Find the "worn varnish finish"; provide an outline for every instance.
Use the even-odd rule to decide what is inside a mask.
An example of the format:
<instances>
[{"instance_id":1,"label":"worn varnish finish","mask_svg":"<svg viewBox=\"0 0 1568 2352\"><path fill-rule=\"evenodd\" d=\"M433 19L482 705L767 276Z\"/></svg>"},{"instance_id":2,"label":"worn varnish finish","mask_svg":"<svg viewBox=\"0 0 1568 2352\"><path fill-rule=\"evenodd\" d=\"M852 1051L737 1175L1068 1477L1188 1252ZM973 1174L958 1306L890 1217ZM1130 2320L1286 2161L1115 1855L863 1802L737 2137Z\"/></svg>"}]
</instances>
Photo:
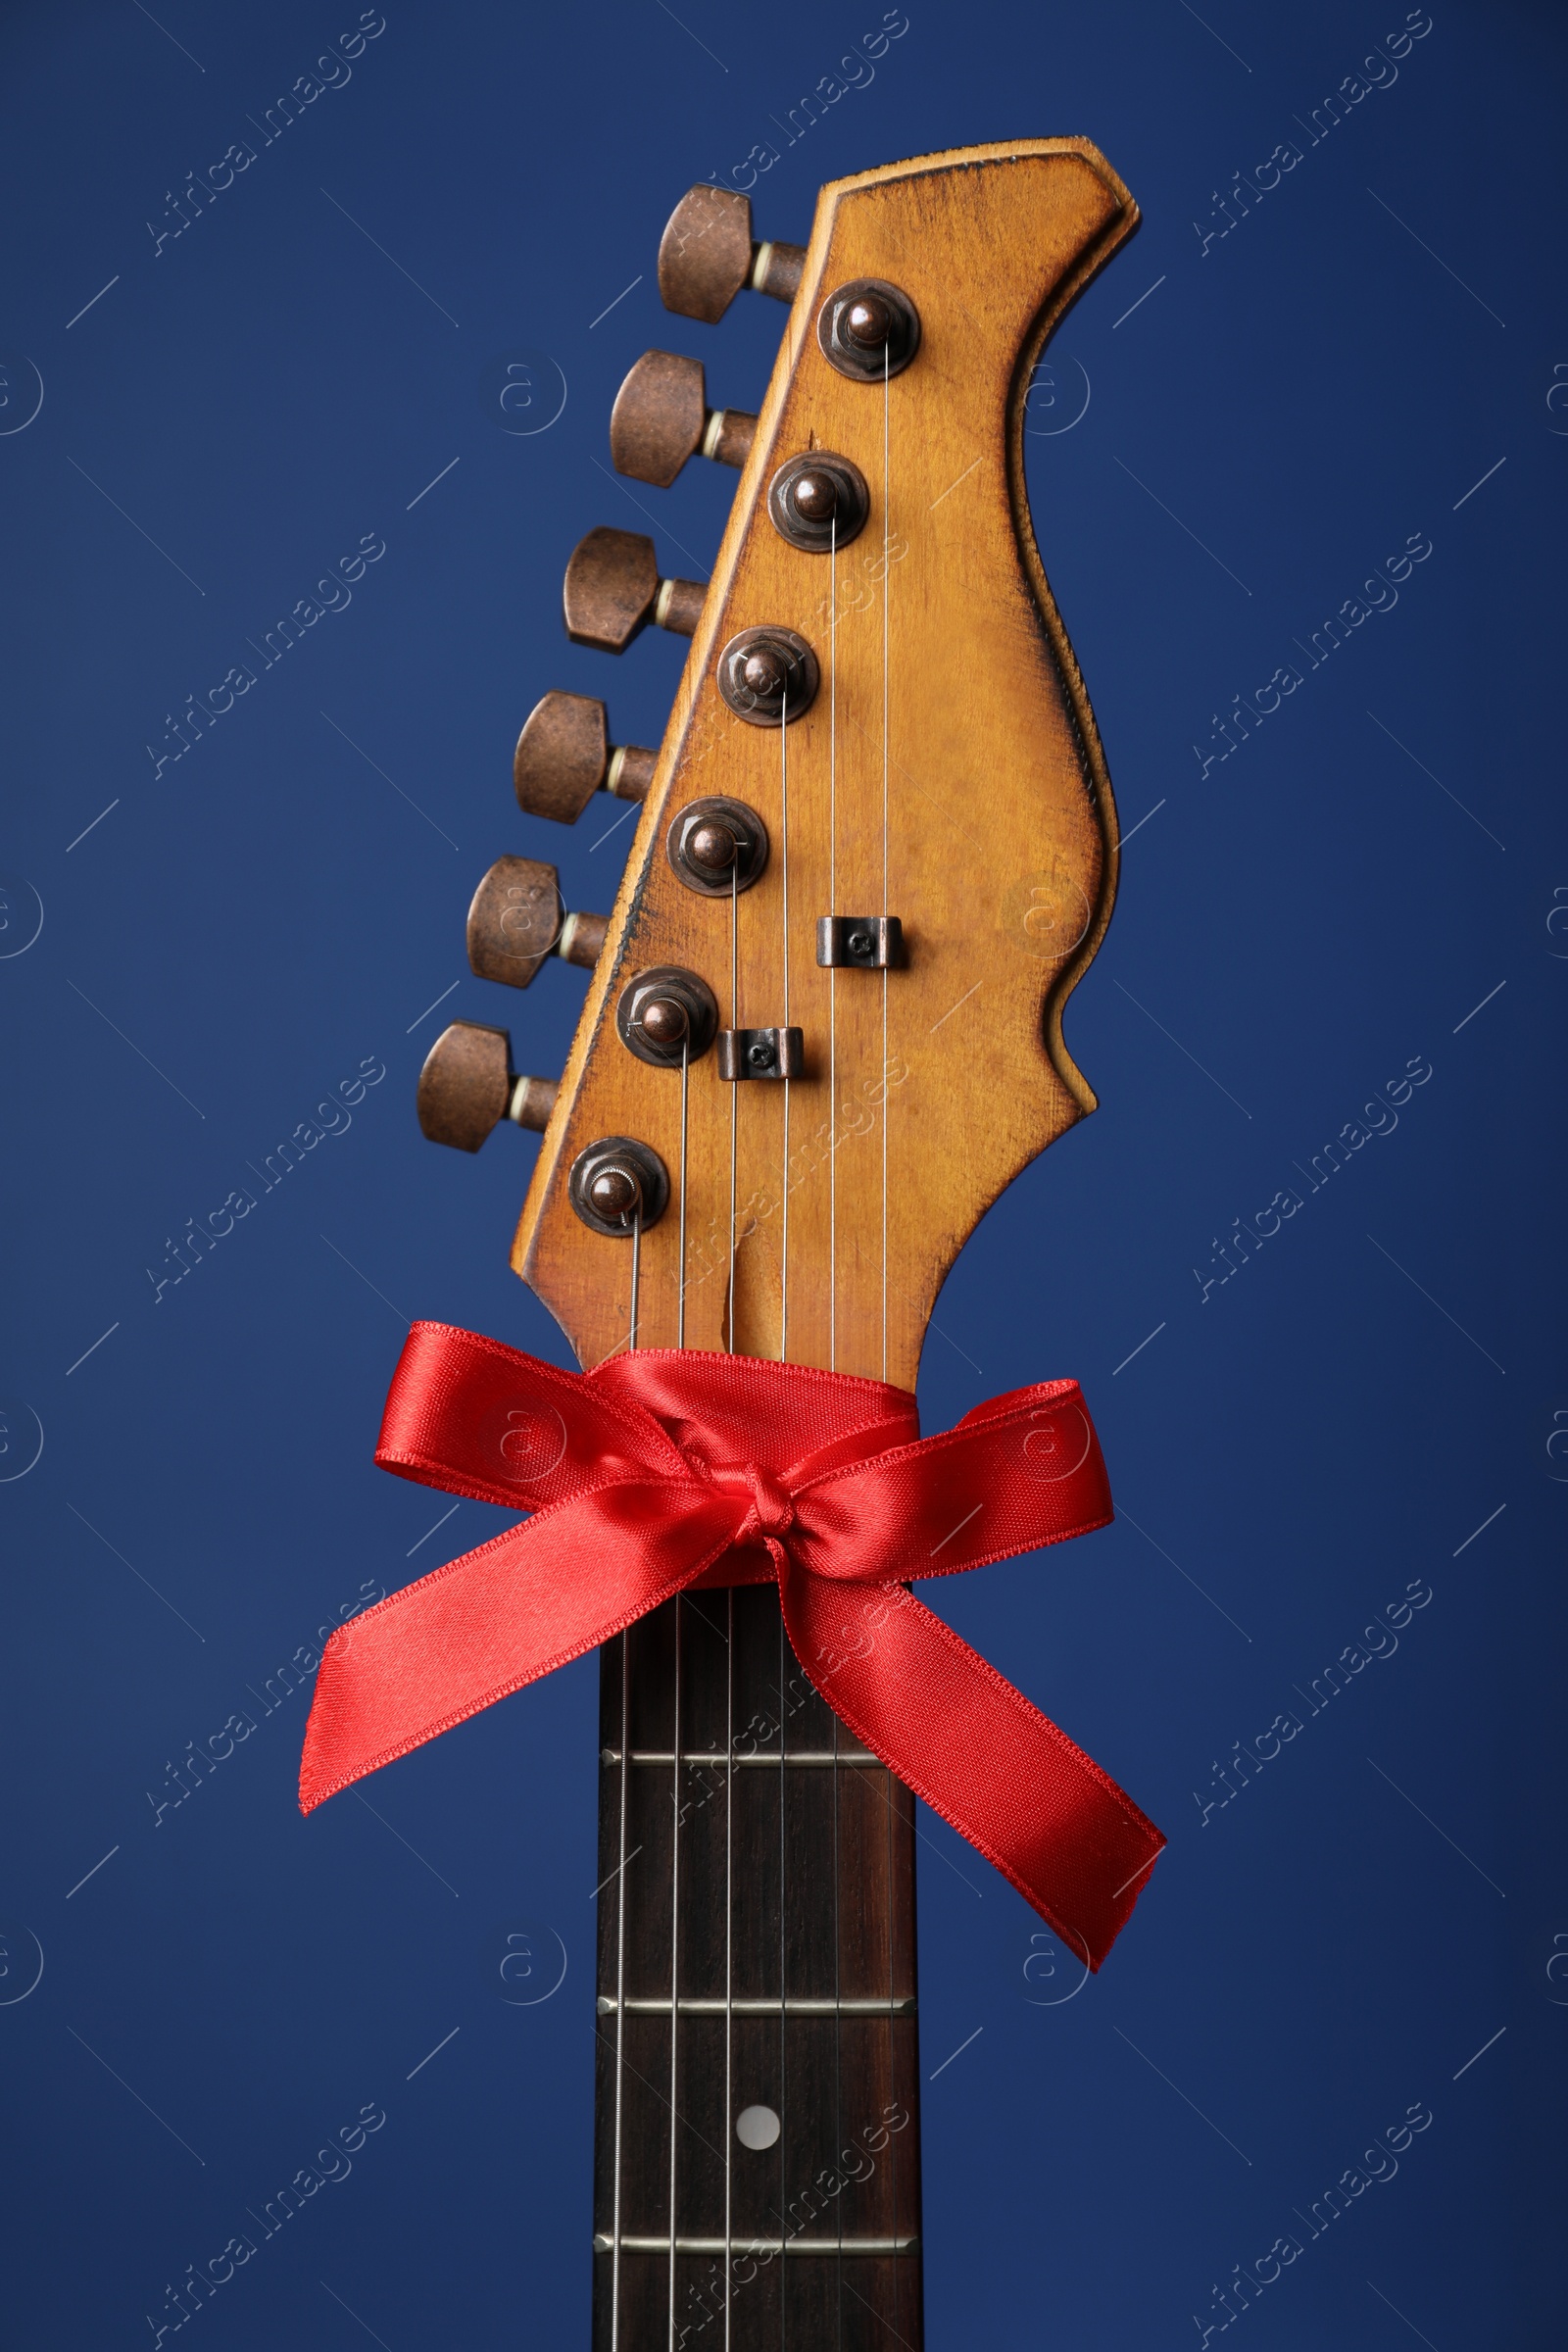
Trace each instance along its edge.
<instances>
[{"instance_id":1,"label":"worn varnish finish","mask_svg":"<svg viewBox=\"0 0 1568 2352\"><path fill-rule=\"evenodd\" d=\"M789 835L788 1019L806 1032L808 1075L785 1087L740 1089L733 1345L751 1354L782 1351L784 1228L788 1222L788 1356L913 1386L927 1318L945 1274L981 1213L1022 1166L1095 1102L1061 1041L1060 1008L1108 920L1116 864L1116 824L1095 722L1037 555L1023 489L1022 416L1033 362L1055 321L1138 221L1129 193L1089 142L1067 138L973 149L874 172L824 188L804 272L623 882L517 1232L513 1262L555 1313L586 1366L623 1343L629 1324L630 1249L586 1235L567 1204L565 1178L576 1152L601 1135L631 1133L655 1147L680 1185L680 1077L640 1064L616 1041L612 1005L626 979L646 964L683 964L710 982L729 1026L784 1022L784 802ZM728 1338L731 1095L710 1055L690 1072L686 1344L715 1349ZM668 816L687 800L718 790L756 806L776 843L767 873L737 905L739 1003L730 989L731 906L682 889L662 856ZM788 547L764 517L767 483L784 459L816 445L851 458L869 484L872 512L858 542L835 562ZM794 629L815 647L825 682L812 710L785 730L741 724L717 698L714 661L737 630L764 623ZM920 353L889 385L855 383L828 367L814 336L821 300L858 276L890 279L911 297L922 320ZM903 918L908 964L891 974L818 969L813 945L820 915L861 909ZM641 1344L676 1344L679 1196L641 1250Z\"/></svg>"}]
</instances>

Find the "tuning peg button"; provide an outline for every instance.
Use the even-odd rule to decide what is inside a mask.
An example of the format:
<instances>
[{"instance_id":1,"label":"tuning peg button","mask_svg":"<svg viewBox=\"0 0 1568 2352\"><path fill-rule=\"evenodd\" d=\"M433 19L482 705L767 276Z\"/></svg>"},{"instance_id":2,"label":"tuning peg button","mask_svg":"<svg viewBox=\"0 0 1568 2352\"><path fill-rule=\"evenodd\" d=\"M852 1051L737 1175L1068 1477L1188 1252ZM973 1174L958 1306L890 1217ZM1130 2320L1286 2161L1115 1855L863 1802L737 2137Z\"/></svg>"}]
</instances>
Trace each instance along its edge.
<instances>
[{"instance_id":1,"label":"tuning peg button","mask_svg":"<svg viewBox=\"0 0 1568 2352\"><path fill-rule=\"evenodd\" d=\"M596 961L608 928L608 917L564 911L554 866L518 857L504 857L490 868L474 895L467 917L466 941L469 963L475 975L519 988L528 987L546 959L553 956L591 969Z\"/></svg>"},{"instance_id":2,"label":"tuning peg button","mask_svg":"<svg viewBox=\"0 0 1568 2352\"><path fill-rule=\"evenodd\" d=\"M782 242L755 242L752 235L750 201L745 195L707 183L692 188L676 207L665 227L659 252L658 272L661 295L666 310L716 324L737 293L746 286L787 303L793 300L801 282L806 249Z\"/></svg>"},{"instance_id":3,"label":"tuning peg button","mask_svg":"<svg viewBox=\"0 0 1568 2352\"><path fill-rule=\"evenodd\" d=\"M516 1074L511 1067L511 1047L508 1032L461 1021L451 1024L435 1042L421 1069L417 1091L417 1114L422 1133L430 1140L472 1152L477 1152L495 1126L505 1117L527 1129L544 1130L559 1093L558 1082Z\"/></svg>"},{"instance_id":4,"label":"tuning peg button","mask_svg":"<svg viewBox=\"0 0 1568 2352\"><path fill-rule=\"evenodd\" d=\"M704 365L695 360L657 350L646 353L634 366L620 387L612 416L610 433L612 465L622 474L664 488L672 484L687 460L697 454L739 468L749 453L759 419L751 413L707 408Z\"/></svg>"},{"instance_id":5,"label":"tuning peg button","mask_svg":"<svg viewBox=\"0 0 1568 2352\"><path fill-rule=\"evenodd\" d=\"M645 801L652 784L658 754L641 746L611 747L605 705L598 700L553 690L541 698L521 729L514 756L514 778L517 802L525 813L572 824L597 789L633 802Z\"/></svg>"},{"instance_id":6,"label":"tuning peg button","mask_svg":"<svg viewBox=\"0 0 1568 2352\"><path fill-rule=\"evenodd\" d=\"M649 622L688 638L695 633L706 591L697 581L660 577L653 540L644 536L603 526L590 531L574 550L566 567L564 596L566 632L571 641L617 654L623 651Z\"/></svg>"}]
</instances>

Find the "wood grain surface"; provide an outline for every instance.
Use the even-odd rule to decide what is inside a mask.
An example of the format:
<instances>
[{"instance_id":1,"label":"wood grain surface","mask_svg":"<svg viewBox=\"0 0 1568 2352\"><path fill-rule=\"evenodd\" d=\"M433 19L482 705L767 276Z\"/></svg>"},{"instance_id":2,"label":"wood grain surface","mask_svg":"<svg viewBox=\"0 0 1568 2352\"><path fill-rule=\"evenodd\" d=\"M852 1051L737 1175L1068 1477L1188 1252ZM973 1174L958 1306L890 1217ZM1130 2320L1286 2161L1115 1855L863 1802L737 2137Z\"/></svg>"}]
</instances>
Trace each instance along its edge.
<instances>
[{"instance_id":1,"label":"wood grain surface","mask_svg":"<svg viewBox=\"0 0 1568 2352\"><path fill-rule=\"evenodd\" d=\"M682 1193L686 1211L686 1345L725 1347L741 1350L913 1384L931 1304L963 1241L1003 1187L1095 1102L1062 1042L1061 1006L1108 921L1116 869L1116 819L1095 723L1037 553L1022 482L1024 405L1035 358L1065 309L1138 223L1129 193L1089 141L1051 138L956 151L872 172L824 187L799 290L514 1246L513 1264L556 1315L585 1367L627 1343L632 1249L585 1230L566 1199L571 1160L601 1136L633 1135L657 1149L671 1174L671 1205L641 1243L640 1345L676 1345ZM637 1061L614 1034L615 998L637 970L662 962L695 968L716 992L726 1025L802 1027L808 1075L790 1083L724 1084L711 1052L691 1067L684 1172L679 1076ZM663 855L669 817L689 800L717 791L740 798L763 815L773 851L765 877L733 904L684 889ZM852 457L871 488L871 514L861 537L835 558L793 550L766 518L766 484L785 458L815 446ZM862 275L892 280L919 310L923 339L914 361L887 384L849 380L818 350L816 313L832 288ZM765 623L797 630L816 651L824 683L813 709L785 728L743 724L716 695L715 659L737 630ZM903 919L908 965L885 975L814 964L817 917L886 911ZM731 1107L737 1211L731 1244Z\"/></svg>"}]
</instances>

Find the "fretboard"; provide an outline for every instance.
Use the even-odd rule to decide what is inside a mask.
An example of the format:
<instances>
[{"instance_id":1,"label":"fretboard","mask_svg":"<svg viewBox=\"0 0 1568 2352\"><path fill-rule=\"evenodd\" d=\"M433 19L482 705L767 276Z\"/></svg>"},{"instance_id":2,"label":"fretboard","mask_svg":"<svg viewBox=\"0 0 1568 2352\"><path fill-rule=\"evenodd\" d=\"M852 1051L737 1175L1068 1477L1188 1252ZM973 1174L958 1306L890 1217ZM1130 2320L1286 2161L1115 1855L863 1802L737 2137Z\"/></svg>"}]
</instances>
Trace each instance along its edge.
<instances>
[{"instance_id":1,"label":"fretboard","mask_svg":"<svg viewBox=\"0 0 1568 2352\"><path fill-rule=\"evenodd\" d=\"M668 1603L602 1651L595 2203L594 2352L918 2352L922 2341L912 1797L876 1758L867 1755L810 1686L788 1645L773 1586L704 1591Z\"/></svg>"}]
</instances>

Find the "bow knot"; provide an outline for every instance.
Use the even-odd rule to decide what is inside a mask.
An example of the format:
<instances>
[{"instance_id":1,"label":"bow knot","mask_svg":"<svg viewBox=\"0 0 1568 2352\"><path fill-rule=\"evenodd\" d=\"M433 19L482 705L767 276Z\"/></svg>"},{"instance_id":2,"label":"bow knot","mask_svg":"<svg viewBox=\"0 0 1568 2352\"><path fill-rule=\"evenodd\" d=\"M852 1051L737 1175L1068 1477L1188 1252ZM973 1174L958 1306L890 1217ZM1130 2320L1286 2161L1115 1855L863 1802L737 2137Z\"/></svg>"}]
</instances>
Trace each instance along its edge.
<instances>
[{"instance_id":1,"label":"bow knot","mask_svg":"<svg viewBox=\"0 0 1568 2352\"><path fill-rule=\"evenodd\" d=\"M740 1473L751 1496L748 1520L737 1541L744 1541L747 1534L754 1532L768 1543L770 1550L795 1523L797 1514L792 1496L764 1467L750 1461L742 1465Z\"/></svg>"},{"instance_id":2,"label":"bow knot","mask_svg":"<svg viewBox=\"0 0 1568 2352\"><path fill-rule=\"evenodd\" d=\"M425 1323L413 1327L389 1396L376 1460L401 1476L533 1515L367 1611L323 1651L301 1767L303 1809L615 1635L673 1595L697 1587L776 1581L785 1629L801 1665L852 1732L995 1865L1070 1945L1098 1969L1165 1841L1138 1808L1075 1743L914 1596L910 1583L1024 1553L1107 1524L1112 1514L1103 1462L1076 1383L1039 1383L975 1407L954 1431L920 1440L913 1397L888 1384L742 1356L655 1349L617 1355L586 1375L564 1372L466 1332Z\"/></svg>"}]
</instances>

